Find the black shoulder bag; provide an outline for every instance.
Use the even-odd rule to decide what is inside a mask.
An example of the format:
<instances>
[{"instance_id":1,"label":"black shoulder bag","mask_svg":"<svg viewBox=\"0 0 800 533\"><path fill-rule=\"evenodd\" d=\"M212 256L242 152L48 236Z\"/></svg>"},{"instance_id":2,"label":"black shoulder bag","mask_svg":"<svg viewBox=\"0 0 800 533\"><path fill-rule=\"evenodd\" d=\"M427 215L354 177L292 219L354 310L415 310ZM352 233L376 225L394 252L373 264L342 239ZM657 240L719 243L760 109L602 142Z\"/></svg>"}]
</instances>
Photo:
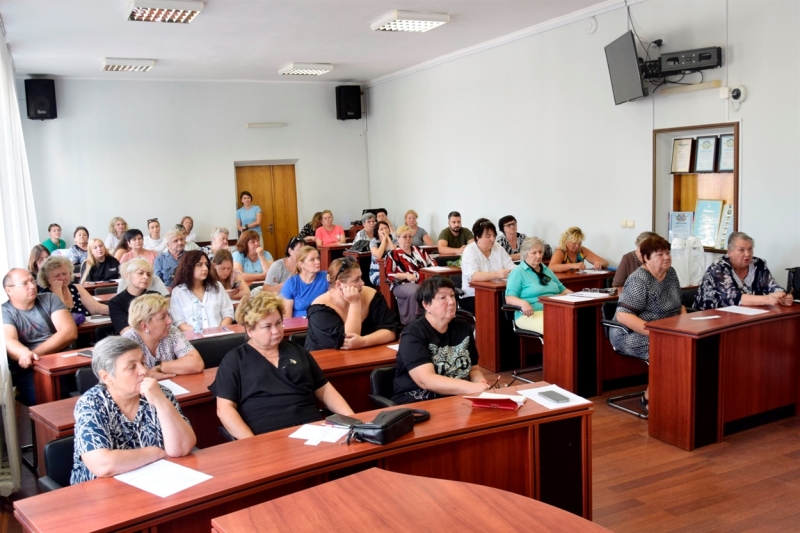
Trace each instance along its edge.
<instances>
[{"instance_id":1,"label":"black shoulder bag","mask_svg":"<svg viewBox=\"0 0 800 533\"><path fill-rule=\"evenodd\" d=\"M380 412L372 422L354 425L349 432L346 443L350 444L351 439L361 442L368 442L381 445L387 444L413 430L415 423L422 423L430 418L430 412L419 409L400 408L393 410Z\"/></svg>"}]
</instances>

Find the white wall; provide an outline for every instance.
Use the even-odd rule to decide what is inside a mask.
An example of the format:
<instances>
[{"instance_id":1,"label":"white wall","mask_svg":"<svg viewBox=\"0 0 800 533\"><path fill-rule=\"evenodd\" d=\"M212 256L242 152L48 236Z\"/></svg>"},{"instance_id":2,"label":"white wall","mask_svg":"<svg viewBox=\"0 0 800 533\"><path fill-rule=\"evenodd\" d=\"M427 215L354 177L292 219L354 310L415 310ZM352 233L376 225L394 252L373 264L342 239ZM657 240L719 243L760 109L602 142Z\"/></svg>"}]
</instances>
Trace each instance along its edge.
<instances>
[{"instance_id":1,"label":"white wall","mask_svg":"<svg viewBox=\"0 0 800 533\"><path fill-rule=\"evenodd\" d=\"M23 99L20 103L41 239L46 238L48 223L57 221L64 229L64 239L71 245L74 226L86 225L93 236L105 237L110 218L121 215L130 225L146 231L146 218L159 217L163 228L178 222L184 214L193 216L199 240L206 240L214 226L224 225L235 230L235 185L234 162L296 159L298 213L302 225L318 210L332 208L338 222L347 227L368 205L366 150L363 121L336 121L334 85L302 83L226 83L71 80L56 80L57 119L48 121L28 121ZM288 126L276 129L245 129L248 122L287 122ZM329 184L340 184L341 194L332 194ZM18 85L20 99L26 95L21 80Z\"/></svg>"},{"instance_id":2,"label":"white wall","mask_svg":"<svg viewBox=\"0 0 800 533\"><path fill-rule=\"evenodd\" d=\"M791 56L797 49L793 29L800 20L800 3L777 0L651 0L631 6L631 14L643 39L664 39L664 52L722 45L724 68L705 72L705 79L727 79L730 85L747 85L750 95L738 112L731 111L715 90L670 96L657 95L614 107L603 47L629 29L624 9L599 15L597 33L589 35L582 21L369 87L369 161L372 199L385 204L396 221L408 207L421 213L420 225L435 233L445 227L447 211L459 209L467 225L483 215L495 221L506 213L516 215L522 231L556 243L561 231L576 224L587 234L586 245L616 263L640 232L652 228L652 129L742 120L739 228L756 238L756 254L767 259L779 283L785 283L785 267L800 264L800 243L796 237L800 184L797 176L800 129L800 66ZM620 219L635 219L634 230L620 228Z\"/></svg>"}]
</instances>

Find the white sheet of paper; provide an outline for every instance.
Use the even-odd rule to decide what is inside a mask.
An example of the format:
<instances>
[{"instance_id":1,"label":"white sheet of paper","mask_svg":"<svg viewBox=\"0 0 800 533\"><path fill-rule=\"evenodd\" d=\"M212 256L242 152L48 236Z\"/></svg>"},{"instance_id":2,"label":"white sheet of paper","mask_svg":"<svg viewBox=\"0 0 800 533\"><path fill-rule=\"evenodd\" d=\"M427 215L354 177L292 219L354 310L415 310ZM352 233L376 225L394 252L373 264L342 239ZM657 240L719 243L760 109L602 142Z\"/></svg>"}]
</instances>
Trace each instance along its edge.
<instances>
[{"instance_id":1,"label":"white sheet of paper","mask_svg":"<svg viewBox=\"0 0 800 533\"><path fill-rule=\"evenodd\" d=\"M305 424L288 437L305 440L307 445L317 445L321 442L335 443L350 432L348 428L340 428L332 426Z\"/></svg>"},{"instance_id":2,"label":"white sheet of paper","mask_svg":"<svg viewBox=\"0 0 800 533\"><path fill-rule=\"evenodd\" d=\"M592 402L575 394L565 390L555 385L548 385L548 386L532 389L519 390L518 393L549 409L556 409L570 406L586 404L591 404ZM569 402L557 403L540 396L538 392L555 391L569 398Z\"/></svg>"},{"instance_id":3,"label":"white sheet of paper","mask_svg":"<svg viewBox=\"0 0 800 533\"><path fill-rule=\"evenodd\" d=\"M610 296L610 295L606 293L594 292L590 292L578 291L580 292L575 292L571 294L571 296L596 299L597 298L606 298Z\"/></svg>"},{"instance_id":4,"label":"white sheet of paper","mask_svg":"<svg viewBox=\"0 0 800 533\"><path fill-rule=\"evenodd\" d=\"M549 299L568 302L586 302L587 298L575 296L571 295L553 296Z\"/></svg>"},{"instance_id":5,"label":"white sheet of paper","mask_svg":"<svg viewBox=\"0 0 800 533\"><path fill-rule=\"evenodd\" d=\"M203 338L209 338L211 337L229 335L235 333L232 331L225 331L223 332L209 333L205 334L207 333L202 334Z\"/></svg>"},{"instance_id":6,"label":"white sheet of paper","mask_svg":"<svg viewBox=\"0 0 800 533\"><path fill-rule=\"evenodd\" d=\"M110 317L100 317L96 318L92 317L87 317L86 322L93 323L106 323L111 321Z\"/></svg>"},{"instance_id":7,"label":"white sheet of paper","mask_svg":"<svg viewBox=\"0 0 800 533\"><path fill-rule=\"evenodd\" d=\"M712 315L710 316L694 317L690 319L693 320L704 320L717 319L722 317L719 315Z\"/></svg>"},{"instance_id":8,"label":"white sheet of paper","mask_svg":"<svg viewBox=\"0 0 800 533\"><path fill-rule=\"evenodd\" d=\"M606 270L600 270L589 269L585 270L580 270L575 273L582 274L605 274L609 272Z\"/></svg>"},{"instance_id":9,"label":"white sheet of paper","mask_svg":"<svg viewBox=\"0 0 800 533\"><path fill-rule=\"evenodd\" d=\"M190 391L186 389L169 379L165 379L158 382L158 383L163 386L169 389L176 397L184 394L188 394Z\"/></svg>"},{"instance_id":10,"label":"white sheet of paper","mask_svg":"<svg viewBox=\"0 0 800 533\"><path fill-rule=\"evenodd\" d=\"M388 345L387 347L396 351L400 350L399 349L399 342L398 344Z\"/></svg>"},{"instance_id":11,"label":"white sheet of paper","mask_svg":"<svg viewBox=\"0 0 800 533\"><path fill-rule=\"evenodd\" d=\"M510 399L521 405L525 402L526 398L524 395L510 395L494 393L487 392L483 391L478 397L480 398L497 399Z\"/></svg>"},{"instance_id":12,"label":"white sheet of paper","mask_svg":"<svg viewBox=\"0 0 800 533\"><path fill-rule=\"evenodd\" d=\"M448 270L453 267L439 266L428 266L430 267L425 267L427 270L440 272L438 271L444 271Z\"/></svg>"},{"instance_id":13,"label":"white sheet of paper","mask_svg":"<svg viewBox=\"0 0 800 533\"><path fill-rule=\"evenodd\" d=\"M719 311L722 311L739 314L746 315L756 315L763 314L769 311L761 309L756 309L748 307L736 306L735 305L716 309Z\"/></svg>"},{"instance_id":14,"label":"white sheet of paper","mask_svg":"<svg viewBox=\"0 0 800 533\"><path fill-rule=\"evenodd\" d=\"M130 472L114 476L115 479L150 493L164 498L203 482L214 477L204 473L164 460L160 460Z\"/></svg>"},{"instance_id":15,"label":"white sheet of paper","mask_svg":"<svg viewBox=\"0 0 800 533\"><path fill-rule=\"evenodd\" d=\"M67 357L73 357L78 355L78 353L76 352L71 353L64 354L60 357L66 358Z\"/></svg>"}]
</instances>

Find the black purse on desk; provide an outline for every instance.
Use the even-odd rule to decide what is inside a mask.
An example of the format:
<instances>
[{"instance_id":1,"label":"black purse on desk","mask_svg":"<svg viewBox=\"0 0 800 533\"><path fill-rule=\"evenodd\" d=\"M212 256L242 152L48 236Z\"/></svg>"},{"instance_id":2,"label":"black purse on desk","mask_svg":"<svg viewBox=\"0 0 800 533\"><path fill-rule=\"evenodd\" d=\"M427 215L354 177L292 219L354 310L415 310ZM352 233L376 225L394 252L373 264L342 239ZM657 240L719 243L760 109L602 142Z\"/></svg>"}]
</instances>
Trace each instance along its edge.
<instances>
[{"instance_id":1,"label":"black purse on desk","mask_svg":"<svg viewBox=\"0 0 800 533\"><path fill-rule=\"evenodd\" d=\"M415 423L420 423L430 419L430 412L419 409L412 409L403 408L380 412L372 422L354 425L351 429L346 442L349 445L352 438L359 442L368 442L381 445L387 444L413 430Z\"/></svg>"}]
</instances>

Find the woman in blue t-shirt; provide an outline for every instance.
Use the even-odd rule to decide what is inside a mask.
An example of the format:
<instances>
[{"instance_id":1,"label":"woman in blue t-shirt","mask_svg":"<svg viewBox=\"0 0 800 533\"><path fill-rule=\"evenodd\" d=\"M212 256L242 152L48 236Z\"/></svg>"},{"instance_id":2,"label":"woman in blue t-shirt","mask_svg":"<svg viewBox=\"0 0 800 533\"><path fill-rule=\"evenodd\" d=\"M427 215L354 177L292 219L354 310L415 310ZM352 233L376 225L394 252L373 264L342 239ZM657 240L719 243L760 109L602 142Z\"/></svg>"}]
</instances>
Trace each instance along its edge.
<instances>
[{"instance_id":1,"label":"woman in blue t-shirt","mask_svg":"<svg viewBox=\"0 0 800 533\"><path fill-rule=\"evenodd\" d=\"M234 264L234 269L242 273L242 279L248 283L265 280L266 274L273 262L273 258L269 252L264 250L261 246L258 234L252 230L247 230L240 237L236 245L236 250L232 252L232 256Z\"/></svg>"},{"instance_id":2,"label":"woman in blue t-shirt","mask_svg":"<svg viewBox=\"0 0 800 533\"><path fill-rule=\"evenodd\" d=\"M262 214L259 206L252 205L252 194L248 191L243 191L240 195L240 200L243 206L236 211L237 223L237 228L240 233L250 230L256 231L260 239L262 235L261 226Z\"/></svg>"},{"instance_id":3,"label":"woman in blue t-shirt","mask_svg":"<svg viewBox=\"0 0 800 533\"><path fill-rule=\"evenodd\" d=\"M297 253L297 274L287 279L280 291L280 295L284 300L284 317L305 317L307 309L316 298L327 291L328 287L327 276L325 272L320 272L320 261L318 249L310 246L305 246Z\"/></svg>"}]
</instances>

